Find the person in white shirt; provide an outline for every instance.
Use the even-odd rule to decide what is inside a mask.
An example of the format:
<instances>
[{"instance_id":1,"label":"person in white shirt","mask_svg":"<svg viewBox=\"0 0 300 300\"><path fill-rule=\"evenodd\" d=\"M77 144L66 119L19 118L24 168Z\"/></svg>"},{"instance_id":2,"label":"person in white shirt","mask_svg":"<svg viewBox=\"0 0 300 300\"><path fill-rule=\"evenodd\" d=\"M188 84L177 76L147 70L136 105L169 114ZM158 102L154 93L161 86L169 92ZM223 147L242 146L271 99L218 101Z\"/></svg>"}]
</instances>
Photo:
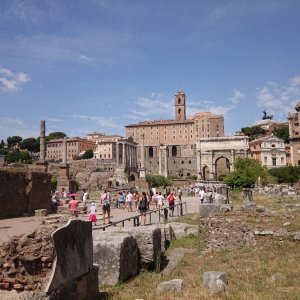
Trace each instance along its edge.
<instances>
[{"instance_id":1,"label":"person in white shirt","mask_svg":"<svg viewBox=\"0 0 300 300\"><path fill-rule=\"evenodd\" d=\"M205 191L203 187L201 187L200 190L199 194L200 202L203 203L204 199Z\"/></svg>"},{"instance_id":2,"label":"person in white shirt","mask_svg":"<svg viewBox=\"0 0 300 300\"><path fill-rule=\"evenodd\" d=\"M160 191L157 197L157 201L158 209L162 209L164 204L164 198L162 194L161 193Z\"/></svg>"},{"instance_id":3,"label":"person in white shirt","mask_svg":"<svg viewBox=\"0 0 300 300\"><path fill-rule=\"evenodd\" d=\"M131 192L129 191L126 196L126 207L127 205L128 212L132 212L133 211L132 208L132 204L133 196Z\"/></svg>"},{"instance_id":4,"label":"person in white shirt","mask_svg":"<svg viewBox=\"0 0 300 300\"><path fill-rule=\"evenodd\" d=\"M87 190L85 190L83 196L82 200L83 198L83 206L86 207L86 204L88 197L89 194Z\"/></svg>"}]
</instances>

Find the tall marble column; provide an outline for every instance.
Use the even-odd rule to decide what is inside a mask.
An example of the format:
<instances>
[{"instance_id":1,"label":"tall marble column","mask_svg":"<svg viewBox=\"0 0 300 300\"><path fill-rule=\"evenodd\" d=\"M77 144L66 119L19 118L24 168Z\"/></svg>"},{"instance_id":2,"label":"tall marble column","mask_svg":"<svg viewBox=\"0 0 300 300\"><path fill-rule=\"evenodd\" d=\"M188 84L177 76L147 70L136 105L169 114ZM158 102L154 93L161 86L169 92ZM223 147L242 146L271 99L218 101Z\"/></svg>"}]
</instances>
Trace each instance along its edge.
<instances>
[{"instance_id":1,"label":"tall marble column","mask_svg":"<svg viewBox=\"0 0 300 300\"><path fill-rule=\"evenodd\" d=\"M46 151L45 136L45 120L41 120L40 123L40 162L45 162L46 155Z\"/></svg>"},{"instance_id":2,"label":"tall marble column","mask_svg":"<svg viewBox=\"0 0 300 300\"><path fill-rule=\"evenodd\" d=\"M118 167L119 164L119 143L117 140L116 145L116 163Z\"/></svg>"},{"instance_id":3,"label":"tall marble column","mask_svg":"<svg viewBox=\"0 0 300 300\"><path fill-rule=\"evenodd\" d=\"M168 147L166 146L164 146L164 158L165 162L164 169L164 176L167 177L168 175Z\"/></svg>"},{"instance_id":4,"label":"tall marble column","mask_svg":"<svg viewBox=\"0 0 300 300\"><path fill-rule=\"evenodd\" d=\"M122 152L122 163L125 167L126 163L126 155L125 151L126 151L125 147L126 145L124 141L122 144L123 147Z\"/></svg>"},{"instance_id":5,"label":"tall marble column","mask_svg":"<svg viewBox=\"0 0 300 300\"><path fill-rule=\"evenodd\" d=\"M144 138L144 134L141 134L140 138L141 140L141 144L140 142L141 146L140 145L141 149L141 162L139 172L139 176L140 178L144 178L146 177L145 164L145 151Z\"/></svg>"},{"instance_id":6,"label":"tall marble column","mask_svg":"<svg viewBox=\"0 0 300 300\"><path fill-rule=\"evenodd\" d=\"M196 152L196 163L197 179L200 180L201 178L201 152L202 151L198 150Z\"/></svg>"},{"instance_id":7,"label":"tall marble column","mask_svg":"<svg viewBox=\"0 0 300 300\"><path fill-rule=\"evenodd\" d=\"M65 137L63 138L62 151L62 162L63 164L67 164L67 138Z\"/></svg>"},{"instance_id":8,"label":"tall marble column","mask_svg":"<svg viewBox=\"0 0 300 300\"><path fill-rule=\"evenodd\" d=\"M159 151L158 155L159 163L159 175L162 175L162 149L160 145L159 147Z\"/></svg>"},{"instance_id":9,"label":"tall marble column","mask_svg":"<svg viewBox=\"0 0 300 300\"><path fill-rule=\"evenodd\" d=\"M144 134L141 134L141 168L144 168L145 166L145 151L144 138Z\"/></svg>"}]
</instances>

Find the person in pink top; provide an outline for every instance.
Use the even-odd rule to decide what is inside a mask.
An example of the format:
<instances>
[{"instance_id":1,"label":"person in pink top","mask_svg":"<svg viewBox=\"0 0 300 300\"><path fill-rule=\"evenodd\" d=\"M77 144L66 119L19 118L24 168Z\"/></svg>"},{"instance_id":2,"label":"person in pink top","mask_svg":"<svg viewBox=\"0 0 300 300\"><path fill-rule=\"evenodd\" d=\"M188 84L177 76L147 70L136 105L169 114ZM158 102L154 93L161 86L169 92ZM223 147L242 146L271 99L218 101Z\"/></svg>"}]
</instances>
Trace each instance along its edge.
<instances>
[{"instance_id":1,"label":"person in pink top","mask_svg":"<svg viewBox=\"0 0 300 300\"><path fill-rule=\"evenodd\" d=\"M72 219L77 219L78 215L78 201L76 200L74 195L73 194L70 198L69 205L69 209L70 215Z\"/></svg>"}]
</instances>

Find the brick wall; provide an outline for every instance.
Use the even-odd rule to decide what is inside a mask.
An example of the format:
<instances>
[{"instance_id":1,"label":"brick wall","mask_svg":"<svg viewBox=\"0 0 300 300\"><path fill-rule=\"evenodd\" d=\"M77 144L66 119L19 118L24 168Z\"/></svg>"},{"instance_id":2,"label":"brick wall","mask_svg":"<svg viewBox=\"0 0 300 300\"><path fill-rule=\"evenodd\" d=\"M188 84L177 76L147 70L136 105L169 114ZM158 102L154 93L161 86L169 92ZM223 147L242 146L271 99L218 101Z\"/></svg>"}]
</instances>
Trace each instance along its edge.
<instances>
[{"instance_id":1,"label":"brick wall","mask_svg":"<svg viewBox=\"0 0 300 300\"><path fill-rule=\"evenodd\" d=\"M0 219L21 216L25 213L34 213L34 210L39 209L46 209L51 211L52 205L50 193L51 189L51 175L47 173L37 172L24 172L9 170L0 170Z\"/></svg>"}]
</instances>

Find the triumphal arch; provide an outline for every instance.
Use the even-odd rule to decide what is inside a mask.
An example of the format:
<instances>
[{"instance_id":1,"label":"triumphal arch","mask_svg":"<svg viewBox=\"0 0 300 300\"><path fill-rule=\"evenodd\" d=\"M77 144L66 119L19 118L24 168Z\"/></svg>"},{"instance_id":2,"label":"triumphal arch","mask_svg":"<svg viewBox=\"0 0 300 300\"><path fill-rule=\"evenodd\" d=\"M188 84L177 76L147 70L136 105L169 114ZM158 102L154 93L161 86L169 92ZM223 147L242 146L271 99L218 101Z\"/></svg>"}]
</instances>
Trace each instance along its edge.
<instances>
[{"instance_id":1,"label":"triumphal arch","mask_svg":"<svg viewBox=\"0 0 300 300\"><path fill-rule=\"evenodd\" d=\"M198 179L203 180L217 180L220 175L228 173L234 171L234 162L237 157L247 157L248 153L249 145L249 138L246 136L230 136L228 137L202 138L198 139L196 143L197 163L197 169Z\"/></svg>"}]
</instances>

